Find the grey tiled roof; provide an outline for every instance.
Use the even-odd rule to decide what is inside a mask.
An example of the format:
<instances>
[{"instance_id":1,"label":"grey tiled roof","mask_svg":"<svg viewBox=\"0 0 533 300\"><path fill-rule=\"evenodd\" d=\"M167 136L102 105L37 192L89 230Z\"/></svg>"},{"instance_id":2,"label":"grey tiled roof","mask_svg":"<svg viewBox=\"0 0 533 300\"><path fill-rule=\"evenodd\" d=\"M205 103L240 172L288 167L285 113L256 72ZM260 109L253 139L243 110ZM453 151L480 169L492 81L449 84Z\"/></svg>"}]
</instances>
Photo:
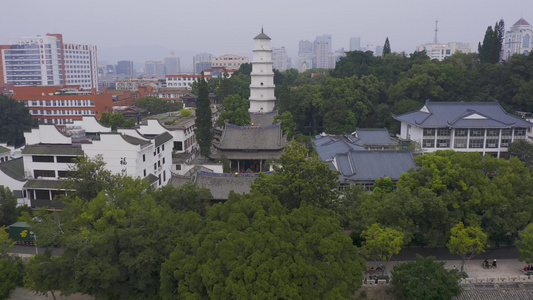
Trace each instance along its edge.
<instances>
[{"instance_id":1,"label":"grey tiled roof","mask_svg":"<svg viewBox=\"0 0 533 300\"><path fill-rule=\"evenodd\" d=\"M274 119L278 113L277 111L272 111L274 112L264 113L250 113L251 123L252 123L257 126L260 126L265 127L273 124L274 120Z\"/></svg>"},{"instance_id":2,"label":"grey tiled roof","mask_svg":"<svg viewBox=\"0 0 533 300\"><path fill-rule=\"evenodd\" d=\"M31 154L46 155L57 155L78 156L82 156L84 153L81 147L69 144L38 144L34 145L26 145L22 151L22 154L26 154L33 155Z\"/></svg>"},{"instance_id":3,"label":"grey tiled roof","mask_svg":"<svg viewBox=\"0 0 533 300\"><path fill-rule=\"evenodd\" d=\"M353 140L356 145L367 146L377 145L384 146L389 146L396 145L397 141L392 138L386 128L368 128L360 129L362 128L357 128L353 135L347 135L347 138Z\"/></svg>"},{"instance_id":4,"label":"grey tiled roof","mask_svg":"<svg viewBox=\"0 0 533 300\"><path fill-rule=\"evenodd\" d=\"M343 153L347 152L351 150L364 150L364 148L355 144L354 142L347 139L341 136L336 136L324 135L326 136L316 135L313 141L313 146L321 160L325 162L332 159L335 155L339 153Z\"/></svg>"},{"instance_id":5,"label":"grey tiled roof","mask_svg":"<svg viewBox=\"0 0 533 300\"><path fill-rule=\"evenodd\" d=\"M230 192L233 191L240 194L249 192L251 185L256 178L256 174L241 174L237 176L227 173L223 174L200 171L196 171L192 174L192 178L188 178L181 176L173 176L171 182L172 186L180 186L185 184L188 182L195 182L196 185L202 188L206 188L210 189L214 200L227 200Z\"/></svg>"},{"instance_id":6,"label":"grey tiled roof","mask_svg":"<svg viewBox=\"0 0 533 300\"><path fill-rule=\"evenodd\" d=\"M242 174L238 176L231 174L216 174L216 175L204 172L196 172L196 183L199 187L206 188L210 188L214 200L227 200L229 195L230 191L234 190L233 191L240 194L245 193L249 193L251 185L256 178L255 174Z\"/></svg>"},{"instance_id":7,"label":"grey tiled roof","mask_svg":"<svg viewBox=\"0 0 533 300\"><path fill-rule=\"evenodd\" d=\"M284 148L285 144L282 134L280 125L278 124L265 127L249 126L241 127L229 124L227 124L223 132L220 143L214 146L220 149L231 150L278 150Z\"/></svg>"},{"instance_id":8,"label":"grey tiled roof","mask_svg":"<svg viewBox=\"0 0 533 300\"><path fill-rule=\"evenodd\" d=\"M172 135L167 132L164 132L155 137L155 146L157 147L162 144L168 141L173 139Z\"/></svg>"},{"instance_id":9,"label":"grey tiled roof","mask_svg":"<svg viewBox=\"0 0 533 300\"><path fill-rule=\"evenodd\" d=\"M0 170L12 178L19 181L23 181L25 180L24 173L24 168L23 159L21 158L16 158L18 159L10 160L8 161L0 164Z\"/></svg>"},{"instance_id":10,"label":"grey tiled roof","mask_svg":"<svg viewBox=\"0 0 533 300\"><path fill-rule=\"evenodd\" d=\"M497 101L491 102L431 102L427 100L424 107L420 110L399 115L393 117L397 120L413 125L431 128L442 127L465 128L497 128L520 127L533 127L532 123L508 113L501 107Z\"/></svg>"},{"instance_id":11,"label":"grey tiled roof","mask_svg":"<svg viewBox=\"0 0 533 300\"><path fill-rule=\"evenodd\" d=\"M263 29L262 32L253 39L266 39L271 40L271 38L263 32Z\"/></svg>"},{"instance_id":12,"label":"grey tiled roof","mask_svg":"<svg viewBox=\"0 0 533 300\"><path fill-rule=\"evenodd\" d=\"M150 144L150 141L144 140L135 137L129 136L131 135L122 134L121 137L127 142L134 145L139 145L142 147L148 144Z\"/></svg>"},{"instance_id":13,"label":"grey tiled roof","mask_svg":"<svg viewBox=\"0 0 533 300\"><path fill-rule=\"evenodd\" d=\"M63 181L59 180L53 180L29 179L24 186L24 188L35 189L61 189Z\"/></svg>"},{"instance_id":14,"label":"grey tiled roof","mask_svg":"<svg viewBox=\"0 0 533 300\"><path fill-rule=\"evenodd\" d=\"M228 159L244 160L248 160L271 159L278 159L283 153L283 149L271 151L266 150L254 152L247 152L235 150L231 150L227 151L218 149L220 150L211 153L210 158L214 159L221 158L223 154Z\"/></svg>"},{"instance_id":15,"label":"grey tiled roof","mask_svg":"<svg viewBox=\"0 0 533 300\"><path fill-rule=\"evenodd\" d=\"M373 181L379 178L389 177L393 180L398 180L401 174L416 166L410 151L404 151L384 150L378 151L360 150L362 151L353 150L346 153L337 154L335 158L337 164L338 170L341 174L341 181L347 180L350 181Z\"/></svg>"}]
</instances>

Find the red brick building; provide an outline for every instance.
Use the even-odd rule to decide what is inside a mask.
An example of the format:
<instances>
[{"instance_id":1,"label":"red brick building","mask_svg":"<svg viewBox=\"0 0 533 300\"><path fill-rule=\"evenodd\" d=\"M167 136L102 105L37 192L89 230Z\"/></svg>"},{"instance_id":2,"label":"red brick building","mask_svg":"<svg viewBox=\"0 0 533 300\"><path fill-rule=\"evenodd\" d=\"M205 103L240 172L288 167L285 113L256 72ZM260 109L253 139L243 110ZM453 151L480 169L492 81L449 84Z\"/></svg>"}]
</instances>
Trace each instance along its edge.
<instances>
[{"instance_id":1,"label":"red brick building","mask_svg":"<svg viewBox=\"0 0 533 300\"><path fill-rule=\"evenodd\" d=\"M85 115L91 115L100 118L102 113L107 111L112 113L113 101L112 94L104 87L102 92L97 92L95 88L90 91L80 90L76 87L48 86L16 86L12 87L13 94L10 96L19 101L23 101L33 118L38 119L39 123L48 124L56 124L60 125L71 122L75 119L81 119Z\"/></svg>"}]
</instances>

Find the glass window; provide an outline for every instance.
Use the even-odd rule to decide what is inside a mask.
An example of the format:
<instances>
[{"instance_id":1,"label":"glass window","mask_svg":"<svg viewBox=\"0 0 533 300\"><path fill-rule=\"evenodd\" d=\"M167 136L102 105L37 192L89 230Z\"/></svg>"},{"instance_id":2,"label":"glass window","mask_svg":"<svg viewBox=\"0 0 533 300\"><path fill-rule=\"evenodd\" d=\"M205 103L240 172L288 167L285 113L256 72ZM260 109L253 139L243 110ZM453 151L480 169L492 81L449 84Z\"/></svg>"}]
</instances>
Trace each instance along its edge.
<instances>
[{"instance_id":1,"label":"glass window","mask_svg":"<svg viewBox=\"0 0 533 300\"><path fill-rule=\"evenodd\" d=\"M434 136L435 134L435 129L433 128L424 128L423 133L424 136Z\"/></svg>"},{"instance_id":2,"label":"glass window","mask_svg":"<svg viewBox=\"0 0 533 300\"><path fill-rule=\"evenodd\" d=\"M53 163L54 161L54 156L39 156L35 155L33 156L32 157L32 161L35 162L49 162Z\"/></svg>"}]
</instances>

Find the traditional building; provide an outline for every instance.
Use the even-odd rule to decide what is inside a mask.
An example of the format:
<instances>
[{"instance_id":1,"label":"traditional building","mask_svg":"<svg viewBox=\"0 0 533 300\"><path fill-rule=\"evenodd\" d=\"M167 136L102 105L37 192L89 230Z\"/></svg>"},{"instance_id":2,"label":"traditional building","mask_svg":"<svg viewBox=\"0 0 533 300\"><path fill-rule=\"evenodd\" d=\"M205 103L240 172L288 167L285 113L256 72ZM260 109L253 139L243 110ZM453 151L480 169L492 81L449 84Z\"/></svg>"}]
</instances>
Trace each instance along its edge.
<instances>
[{"instance_id":1,"label":"traditional building","mask_svg":"<svg viewBox=\"0 0 533 300\"><path fill-rule=\"evenodd\" d=\"M425 105L419 110L392 117L401 122L401 128L400 139L417 142L423 152L431 152L439 150L451 149L464 152L479 152L483 154L494 155L499 157L508 151L508 147L511 142L518 140L523 140L532 135L533 123L527 121L506 112L497 101L491 102L431 102L427 100Z\"/></svg>"},{"instance_id":2,"label":"traditional building","mask_svg":"<svg viewBox=\"0 0 533 300\"><path fill-rule=\"evenodd\" d=\"M274 81L272 54L272 49L270 44L271 38L262 32L254 38L254 42L252 68L249 100L250 104L249 113L265 113L272 112L275 106L276 100L274 93L275 88Z\"/></svg>"},{"instance_id":3,"label":"traditional building","mask_svg":"<svg viewBox=\"0 0 533 300\"><path fill-rule=\"evenodd\" d=\"M277 111L274 110L276 101L274 93L275 86L273 79L274 75L273 70L271 39L263 31L254 38L254 43L249 102L250 106L249 110L252 124L248 126L238 126L227 123L220 137L215 138L214 148L210 157L214 159L226 158L230 160L231 172L264 172L269 170L266 166L280 157L286 144L286 140L279 124L272 124Z\"/></svg>"}]
</instances>

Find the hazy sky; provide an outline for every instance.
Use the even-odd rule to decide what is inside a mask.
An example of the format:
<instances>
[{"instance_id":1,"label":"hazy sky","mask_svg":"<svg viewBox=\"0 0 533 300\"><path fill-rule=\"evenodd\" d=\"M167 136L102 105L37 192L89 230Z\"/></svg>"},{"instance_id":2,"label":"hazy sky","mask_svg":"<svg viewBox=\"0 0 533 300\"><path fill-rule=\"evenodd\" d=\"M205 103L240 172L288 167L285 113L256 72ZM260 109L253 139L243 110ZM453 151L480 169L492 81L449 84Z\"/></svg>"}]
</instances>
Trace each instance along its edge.
<instances>
[{"instance_id":1,"label":"hazy sky","mask_svg":"<svg viewBox=\"0 0 533 300\"><path fill-rule=\"evenodd\" d=\"M26 37L49 33L63 33L65 42L97 45L99 60L114 64L118 60L133 60L139 62L147 60L161 60L173 50L181 58L182 68L192 63L192 55L201 52L208 52L218 56L229 53L250 56L254 38L262 28L272 39L272 45L276 47L284 46L295 62L299 40L314 40L317 35L332 34L333 50L343 48L349 50L349 37L361 37L361 45L383 45L386 37L390 39L391 51L412 53L418 45L433 41L435 20L438 20L438 32L439 42L471 42L476 44L482 40L487 26L493 25L500 19L504 19L507 29L522 17L533 24L533 0L449 0L445 1L417 0L329 0L275 0L267 1L245 0L88 0L1 0L0 33L0 44L8 44L10 38Z\"/></svg>"}]
</instances>

